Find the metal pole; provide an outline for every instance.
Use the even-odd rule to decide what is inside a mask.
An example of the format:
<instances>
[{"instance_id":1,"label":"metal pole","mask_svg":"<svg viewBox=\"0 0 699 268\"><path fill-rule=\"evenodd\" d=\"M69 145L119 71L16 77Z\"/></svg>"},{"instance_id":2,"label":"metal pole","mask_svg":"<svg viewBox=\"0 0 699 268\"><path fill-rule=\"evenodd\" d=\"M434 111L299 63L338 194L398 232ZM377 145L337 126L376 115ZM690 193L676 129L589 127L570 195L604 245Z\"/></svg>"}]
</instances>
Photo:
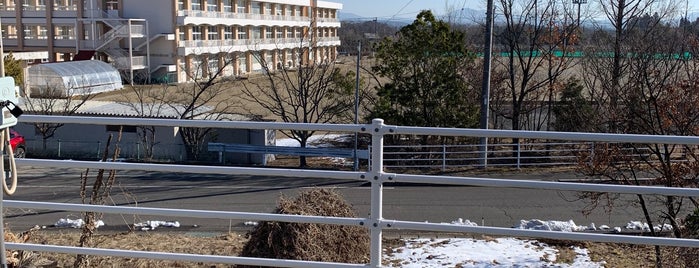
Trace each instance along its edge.
<instances>
[{"instance_id":1,"label":"metal pole","mask_svg":"<svg viewBox=\"0 0 699 268\"><path fill-rule=\"evenodd\" d=\"M4 200L4 189L1 189L0 192L0 264L2 268L7 268L6 247L5 242L4 217L4 208L2 204ZM8 176L6 176L8 172L5 171L4 160L6 150L5 146L10 146L9 140L5 142L5 135L4 131L10 131L8 130L0 130L0 135L4 135L1 139L4 144L0 145L3 149L0 152L0 172L3 172L1 177L4 181Z\"/></svg>"},{"instance_id":2,"label":"metal pole","mask_svg":"<svg viewBox=\"0 0 699 268\"><path fill-rule=\"evenodd\" d=\"M370 164L371 168L368 179L371 181L371 195L370 212L371 226L369 226L371 240L370 244L370 267L381 267L382 249L382 227L378 224L383 218L382 214L383 198L383 183L381 179L383 172L383 149L384 135L382 129L384 126L382 119L373 119L371 127L372 131L372 144L371 160Z\"/></svg>"},{"instance_id":3,"label":"metal pole","mask_svg":"<svg viewBox=\"0 0 699 268\"><path fill-rule=\"evenodd\" d=\"M482 85L481 107L480 129L488 129L489 125L489 97L490 87L491 65L492 43L493 14L494 8L494 0L487 0L486 23L485 44L484 51L483 78ZM487 163L488 141L487 137L481 137L480 141L481 147L479 151L481 154L480 161L483 168L487 167Z\"/></svg>"},{"instance_id":4,"label":"metal pole","mask_svg":"<svg viewBox=\"0 0 699 268\"><path fill-rule=\"evenodd\" d=\"M360 78L359 74L360 70L361 50L361 41L360 39L358 46L357 60L356 67L356 85L355 92L354 115L354 123L359 125L358 111L359 113L359 94ZM354 137L354 152L353 163L354 161L353 170L358 171L359 166L358 161L358 157L357 153L358 147L358 134L359 133L355 132Z\"/></svg>"},{"instance_id":5,"label":"metal pole","mask_svg":"<svg viewBox=\"0 0 699 268\"><path fill-rule=\"evenodd\" d=\"M7 264L5 244L4 221L4 209L2 205L4 198L4 190L0 190L0 264L2 268L6 268ZM4 36L2 34L2 24L0 18L0 77L5 77L4 49L3 40ZM4 156L4 148L2 153L0 151L0 172L4 172L4 159L2 159ZM3 135L3 138L0 140L4 140L4 136L3 130L0 130L0 135ZM5 179L5 175L1 178ZM7 145L9 146L9 140Z\"/></svg>"},{"instance_id":6,"label":"metal pole","mask_svg":"<svg viewBox=\"0 0 699 268\"><path fill-rule=\"evenodd\" d=\"M0 77L4 77L5 76L5 72L4 53L4 49L3 40L4 36L2 33L2 27L1 18L0 20Z\"/></svg>"}]
</instances>

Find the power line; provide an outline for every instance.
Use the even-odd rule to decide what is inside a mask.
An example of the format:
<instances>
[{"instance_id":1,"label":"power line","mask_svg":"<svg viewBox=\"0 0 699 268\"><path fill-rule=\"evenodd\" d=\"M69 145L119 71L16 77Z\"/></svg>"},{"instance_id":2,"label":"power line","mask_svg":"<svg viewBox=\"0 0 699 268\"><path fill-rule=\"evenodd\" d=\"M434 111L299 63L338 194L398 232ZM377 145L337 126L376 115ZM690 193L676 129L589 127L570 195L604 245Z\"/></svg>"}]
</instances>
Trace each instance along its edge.
<instances>
[{"instance_id":1,"label":"power line","mask_svg":"<svg viewBox=\"0 0 699 268\"><path fill-rule=\"evenodd\" d=\"M392 16L389 20L392 20L409 5L415 0L411 0L406 4Z\"/></svg>"}]
</instances>

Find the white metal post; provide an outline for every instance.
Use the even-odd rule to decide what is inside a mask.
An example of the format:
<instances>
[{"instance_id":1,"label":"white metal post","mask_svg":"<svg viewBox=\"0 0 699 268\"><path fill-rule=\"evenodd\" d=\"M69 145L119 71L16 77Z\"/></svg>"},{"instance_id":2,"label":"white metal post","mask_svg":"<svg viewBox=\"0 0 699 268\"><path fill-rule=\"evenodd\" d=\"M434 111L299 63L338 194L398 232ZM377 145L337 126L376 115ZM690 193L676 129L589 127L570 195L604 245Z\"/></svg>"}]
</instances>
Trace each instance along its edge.
<instances>
[{"instance_id":1,"label":"white metal post","mask_svg":"<svg viewBox=\"0 0 699 268\"><path fill-rule=\"evenodd\" d=\"M383 184L381 176L383 172L383 126L384 128L383 119L373 119L370 130L372 135L371 168L369 180L371 180L371 206L370 217L372 221L369 227L371 233L370 262L370 267L381 267L382 243L382 227L379 222L383 219L382 213L383 193Z\"/></svg>"},{"instance_id":2,"label":"white metal post","mask_svg":"<svg viewBox=\"0 0 699 268\"><path fill-rule=\"evenodd\" d=\"M0 264L2 268L7 268L6 248L5 241L4 236L5 238L4 221L4 209L2 204L4 201L4 189L0 189L0 247ZM0 172L5 172L4 163L4 159L5 155L4 150L0 153ZM9 140L7 145L9 146ZM2 179L6 179L3 176Z\"/></svg>"},{"instance_id":3,"label":"white metal post","mask_svg":"<svg viewBox=\"0 0 699 268\"><path fill-rule=\"evenodd\" d=\"M146 35L145 40L146 38L146 51L147 69L146 67L147 75L147 83L150 83L151 73L150 51L150 42L149 25L147 19L145 22L145 27Z\"/></svg>"},{"instance_id":4,"label":"white metal post","mask_svg":"<svg viewBox=\"0 0 699 268\"><path fill-rule=\"evenodd\" d=\"M133 86L134 84L134 77L133 56L133 40L132 25L132 21L133 20L129 19L127 24L129 28L128 31L128 39L129 57L129 61L130 81L130 85Z\"/></svg>"}]
</instances>

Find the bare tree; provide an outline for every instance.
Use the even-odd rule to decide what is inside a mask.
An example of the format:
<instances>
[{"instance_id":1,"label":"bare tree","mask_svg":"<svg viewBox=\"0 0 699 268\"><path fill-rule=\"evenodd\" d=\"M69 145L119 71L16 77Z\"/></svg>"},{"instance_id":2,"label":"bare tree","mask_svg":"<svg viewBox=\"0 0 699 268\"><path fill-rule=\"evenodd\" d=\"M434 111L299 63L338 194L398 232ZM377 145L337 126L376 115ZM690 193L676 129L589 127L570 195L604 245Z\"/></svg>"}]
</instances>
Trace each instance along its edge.
<instances>
[{"instance_id":1,"label":"bare tree","mask_svg":"<svg viewBox=\"0 0 699 268\"><path fill-rule=\"evenodd\" d=\"M307 35L300 40L300 46L294 49L299 53L294 66L278 66L268 61L258 53L256 56L261 63L264 74L263 78L249 79L243 83L244 87L243 93L245 98L259 105L284 122L307 123L336 123L349 121L349 113L352 109L352 91L354 87L355 75L352 71L344 72L334 64L335 55L330 55L326 58L314 59L309 56L319 49L314 42L309 40ZM313 135L315 131L302 131L292 130L281 132L289 137L298 141L301 147L306 147L309 137ZM307 165L305 156L300 156L300 163L302 167Z\"/></svg>"},{"instance_id":2,"label":"bare tree","mask_svg":"<svg viewBox=\"0 0 699 268\"><path fill-rule=\"evenodd\" d=\"M676 12L675 1L645 0L600 0L598 4L613 30L609 32L607 24L595 25L594 32L594 37L587 40L590 45L586 47L582 68L586 75L581 78L589 92L590 99L598 104L597 110L600 120L601 131L612 132L618 132L624 130L618 126L624 115L617 109L623 109L620 105L620 100L624 98L623 94L633 90L629 87L633 82L633 72L630 67L635 59L628 56L638 52L639 46L655 44L646 40L653 32L657 33L663 27L662 22L672 18Z\"/></svg>"},{"instance_id":3,"label":"bare tree","mask_svg":"<svg viewBox=\"0 0 699 268\"><path fill-rule=\"evenodd\" d=\"M696 126L699 122L699 99L696 94L699 90L699 71L696 59L684 56L686 51L696 52L696 42L684 29L673 26L672 8L665 5L652 15L645 13L637 17L628 17L624 15L658 7L659 3L630 1L618 3L629 9L610 9L609 18L615 18L616 36L604 35L613 49L613 55L597 52L586 57L585 65L591 73L587 80L589 95L602 113L596 124L603 131L660 135L696 136L699 132ZM650 183L672 187L696 187L696 180L699 176L698 155L693 147L666 144L611 144L597 147L593 156L586 156L581 169L587 174L600 176L616 183L635 185L648 183L640 178L648 178ZM637 195L643 217L652 226L654 222L669 223L673 228L673 235L681 237L680 213L688 203L686 198L667 196L660 197ZM604 194L589 194L584 196L594 205L605 199L610 206L614 206L617 197ZM660 246L656 246L656 267L664 265ZM659 211L652 210L651 204L659 204L663 209ZM697 200L690 199L692 204L697 208ZM650 233L657 236L656 230L651 228ZM600 49L609 48L602 43Z\"/></svg>"},{"instance_id":4,"label":"bare tree","mask_svg":"<svg viewBox=\"0 0 699 268\"><path fill-rule=\"evenodd\" d=\"M533 126L539 129L550 119L550 114L546 113L530 126L525 125L526 117L532 114L541 112L543 103L547 100L551 102L556 96L556 89L564 72L573 66L575 62L566 54L575 43L577 27L572 18L572 11L567 6L556 1L546 0L499 0L499 6L503 14L504 24L496 35L505 56L496 58L495 63L502 69L506 70L509 75L504 88L496 89L505 91L506 98L510 101L510 107L495 113L510 120L512 130L529 129Z\"/></svg>"},{"instance_id":5,"label":"bare tree","mask_svg":"<svg viewBox=\"0 0 699 268\"><path fill-rule=\"evenodd\" d=\"M236 104L228 89L236 78L226 73L236 60L235 53L224 52L217 54L205 54L193 56L190 64L186 71L190 82L181 83L176 85L164 85L161 93L152 94L148 97L164 104L175 113L178 119L220 120L231 114ZM198 160L206 140L212 136L211 128L180 128L179 132L183 142L187 148L187 155L188 159Z\"/></svg>"},{"instance_id":6,"label":"bare tree","mask_svg":"<svg viewBox=\"0 0 699 268\"><path fill-rule=\"evenodd\" d=\"M128 107L142 117L161 117L165 111L169 111L169 107L163 101L157 101L166 99L167 93L165 85L149 85L147 86L129 86L124 90L119 103ZM156 130L156 126L148 126L143 125L137 126L139 139L143 145L144 159L151 160L154 156L154 149L157 144L155 140Z\"/></svg>"},{"instance_id":7,"label":"bare tree","mask_svg":"<svg viewBox=\"0 0 699 268\"><path fill-rule=\"evenodd\" d=\"M30 97L25 98L24 103L29 113L45 115L57 115L66 116L73 115L88 101L94 97L90 89L70 87L64 88L61 86L48 84L40 90L40 94L34 94ZM63 126L63 123L35 123L34 125L38 133L42 134L42 149L45 153L47 146L47 140L54 136L57 130Z\"/></svg>"}]
</instances>

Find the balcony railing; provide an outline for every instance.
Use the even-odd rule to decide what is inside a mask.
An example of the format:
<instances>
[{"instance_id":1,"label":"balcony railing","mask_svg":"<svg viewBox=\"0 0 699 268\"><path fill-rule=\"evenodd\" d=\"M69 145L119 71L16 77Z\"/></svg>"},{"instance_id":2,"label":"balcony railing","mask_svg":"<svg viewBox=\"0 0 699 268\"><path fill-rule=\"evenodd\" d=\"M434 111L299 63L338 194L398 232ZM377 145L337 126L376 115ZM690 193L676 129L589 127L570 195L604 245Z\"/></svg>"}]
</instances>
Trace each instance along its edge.
<instances>
[{"instance_id":1,"label":"balcony railing","mask_svg":"<svg viewBox=\"0 0 699 268\"><path fill-rule=\"evenodd\" d=\"M242 13L222 12L202 11L188 10L182 10L178 12L178 16L185 16L198 17L209 18L232 19L258 20L262 20L289 21L310 21L310 17L298 16L274 15Z\"/></svg>"}]
</instances>

